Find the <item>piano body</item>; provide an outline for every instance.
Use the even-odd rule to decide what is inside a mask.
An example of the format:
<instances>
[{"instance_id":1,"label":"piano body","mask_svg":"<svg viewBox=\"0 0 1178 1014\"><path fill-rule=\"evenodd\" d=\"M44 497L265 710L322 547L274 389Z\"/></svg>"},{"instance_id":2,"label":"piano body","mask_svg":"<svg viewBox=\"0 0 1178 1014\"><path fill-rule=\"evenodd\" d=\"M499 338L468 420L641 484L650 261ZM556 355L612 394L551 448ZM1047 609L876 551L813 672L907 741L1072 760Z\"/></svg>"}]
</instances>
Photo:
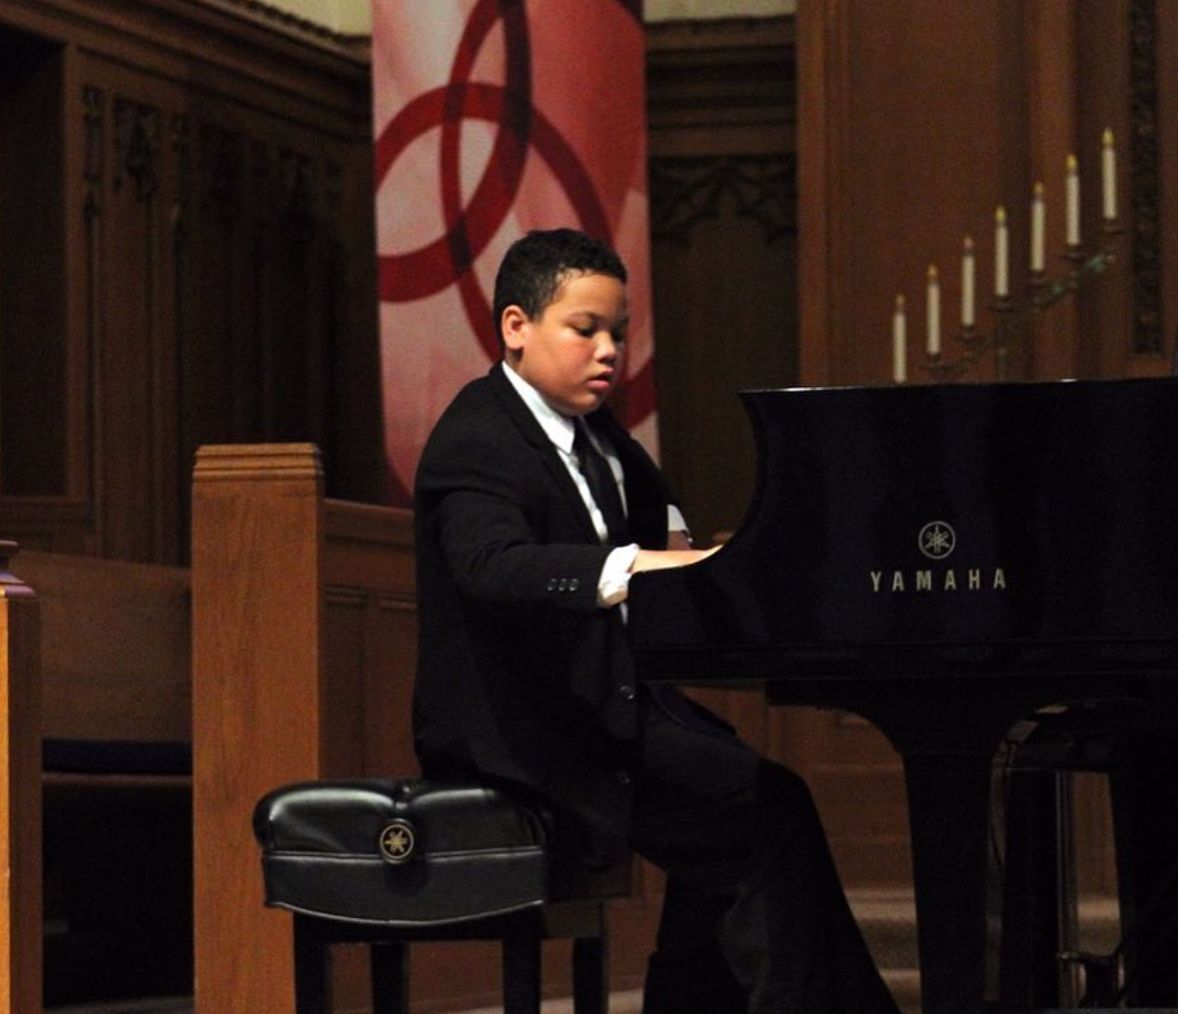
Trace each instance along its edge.
<instances>
[{"instance_id":1,"label":"piano body","mask_svg":"<svg viewBox=\"0 0 1178 1014\"><path fill-rule=\"evenodd\" d=\"M1132 998L1174 1005L1176 892L1169 872L1177 861L1173 778L1156 770L1143 782L1137 762L1160 763L1150 753L1178 734L1178 379L759 391L742 393L758 444L758 482L745 520L724 549L695 567L637 575L631 584L629 634L643 680L715 685L762 684L772 702L841 708L858 713L878 726L903 757L910 815L924 1014L969 1014L986 1008L987 870L993 760L1013 724L1050 705L1113 702L1136 723L1125 739L1125 763L1113 783L1120 886L1127 913L1169 906L1168 929L1151 953L1142 921L1129 954ZM1016 990L1012 1009L1033 1009ZM1007 920L1008 935L1031 933Z\"/></svg>"}]
</instances>

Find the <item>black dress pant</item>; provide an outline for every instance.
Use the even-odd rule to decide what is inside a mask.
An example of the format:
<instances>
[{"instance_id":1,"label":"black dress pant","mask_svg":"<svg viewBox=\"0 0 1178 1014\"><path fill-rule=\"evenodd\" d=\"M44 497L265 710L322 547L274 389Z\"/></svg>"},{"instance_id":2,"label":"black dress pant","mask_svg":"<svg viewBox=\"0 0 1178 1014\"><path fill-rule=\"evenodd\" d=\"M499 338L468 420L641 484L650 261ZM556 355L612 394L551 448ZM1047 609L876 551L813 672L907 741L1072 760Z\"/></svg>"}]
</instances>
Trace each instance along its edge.
<instances>
[{"instance_id":1,"label":"black dress pant","mask_svg":"<svg viewBox=\"0 0 1178 1014\"><path fill-rule=\"evenodd\" d=\"M896 1014L897 1009L870 956L843 893L813 801L805 783L789 770L760 756L729 731L698 716L693 706L677 695L668 704L648 702L635 787L635 806L630 834L632 848L667 873L667 886L656 951L649 961L643 1014L740 1014Z\"/></svg>"}]
</instances>

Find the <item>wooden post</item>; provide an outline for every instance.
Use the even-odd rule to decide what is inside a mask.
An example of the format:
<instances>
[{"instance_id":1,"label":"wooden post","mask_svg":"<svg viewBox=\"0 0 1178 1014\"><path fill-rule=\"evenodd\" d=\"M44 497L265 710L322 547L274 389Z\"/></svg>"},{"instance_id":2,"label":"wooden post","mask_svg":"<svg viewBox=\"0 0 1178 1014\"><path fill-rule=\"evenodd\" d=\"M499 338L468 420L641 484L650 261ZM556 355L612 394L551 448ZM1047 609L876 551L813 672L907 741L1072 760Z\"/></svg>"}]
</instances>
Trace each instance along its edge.
<instances>
[{"instance_id":1,"label":"wooden post","mask_svg":"<svg viewBox=\"0 0 1178 1014\"><path fill-rule=\"evenodd\" d=\"M318 777L322 762L321 641L323 598L320 565L323 536L322 474L317 450L311 444L207 446L198 450L194 475L192 564L193 598L194 896L196 1014L293 1010L292 924L288 914L263 909L259 851L250 829L253 806L264 793L283 783Z\"/></svg>"},{"instance_id":2,"label":"wooden post","mask_svg":"<svg viewBox=\"0 0 1178 1014\"><path fill-rule=\"evenodd\" d=\"M0 544L0 788L0 1006L0 1014L39 1014L42 1006L41 797L41 761L39 659L39 604L32 590L9 572L9 561L17 551L16 543L3 540Z\"/></svg>"}]
</instances>

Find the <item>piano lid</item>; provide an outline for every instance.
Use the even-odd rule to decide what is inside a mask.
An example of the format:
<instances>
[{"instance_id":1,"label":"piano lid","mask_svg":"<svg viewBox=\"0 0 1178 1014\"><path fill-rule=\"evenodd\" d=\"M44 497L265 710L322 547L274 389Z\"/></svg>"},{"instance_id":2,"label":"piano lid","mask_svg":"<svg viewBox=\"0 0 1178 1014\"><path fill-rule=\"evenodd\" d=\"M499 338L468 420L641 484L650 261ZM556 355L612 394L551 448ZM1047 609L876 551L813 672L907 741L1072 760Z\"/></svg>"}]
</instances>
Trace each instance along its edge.
<instances>
[{"instance_id":1,"label":"piano lid","mask_svg":"<svg viewBox=\"0 0 1178 1014\"><path fill-rule=\"evenodd\" d=\"M1139 657L1178 656L1178 378L1144 380L755 391L742 393L758 444L758 477L748 514L728 545L704 563L689 568L636 575L630 586L629 632L640 662L669 651L680 655L704 649L734 658L778 658L785 669L802 656L855 656L868 646L902 648L914 659L922 646L986 646L997 651L1043 644L1086 646L1125 641L1153 645Z\"/></svg>"}]
</instances>

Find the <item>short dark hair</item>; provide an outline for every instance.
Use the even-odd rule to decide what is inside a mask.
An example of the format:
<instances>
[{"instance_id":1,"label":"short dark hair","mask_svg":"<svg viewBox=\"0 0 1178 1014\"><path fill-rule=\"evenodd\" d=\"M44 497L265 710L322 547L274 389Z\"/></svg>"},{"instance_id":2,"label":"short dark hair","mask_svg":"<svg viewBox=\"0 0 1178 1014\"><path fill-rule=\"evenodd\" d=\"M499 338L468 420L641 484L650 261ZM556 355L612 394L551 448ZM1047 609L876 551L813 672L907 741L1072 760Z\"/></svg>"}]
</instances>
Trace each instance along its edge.
<instances>
[{"instance_id":1,"label":"short dark hair","mask_svg":"<svg viewBox=\"0 0 1178 1014\"><path fill-rule=\"evenodd\" d=\"M605 243L577 230L566 228L549 230L533 230L512 244L504 256L497 273L493 303L494 325L502 346L501 321L504 309L517 304L530 320L535 320L552 301L567 274L603 274L627 283L627 271L619 255Z\"/></svg>"}]
</instances>

